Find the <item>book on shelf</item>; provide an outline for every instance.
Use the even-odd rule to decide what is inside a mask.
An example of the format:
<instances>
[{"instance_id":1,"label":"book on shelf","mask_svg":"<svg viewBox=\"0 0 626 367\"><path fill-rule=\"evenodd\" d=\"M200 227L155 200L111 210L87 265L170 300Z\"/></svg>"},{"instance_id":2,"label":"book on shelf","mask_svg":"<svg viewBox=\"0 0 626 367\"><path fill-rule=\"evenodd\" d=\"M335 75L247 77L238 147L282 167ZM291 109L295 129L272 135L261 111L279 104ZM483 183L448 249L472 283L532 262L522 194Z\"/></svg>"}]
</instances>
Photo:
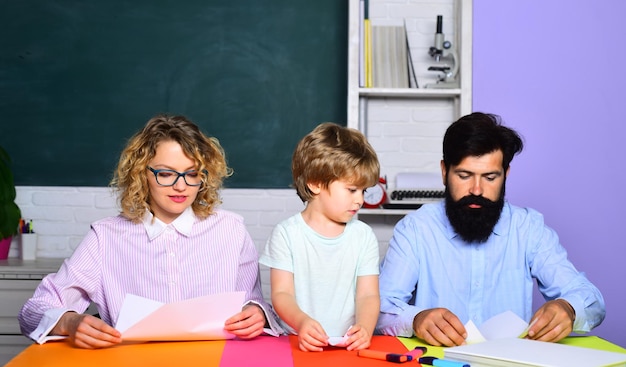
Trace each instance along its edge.
<instances>
[{"instance_id":1,"label":"book on shelf","mask_svg":"<svg viewBox=\"0 0 626 367\"><path fill-rule=\"evenodd\" d=\"M359 87L365 87L366 83L365 74L366 76L365 69L365 26L364 24L366 16L365 13L365 0L360 0L359 3L359 58Z\"/></svg>"},{"instance_id":2,"label":"book on shelf","mask_svg":"<svg viewBox=\"0 0 626 367\"><path fill-rule=\"evenodd\" d=\"M409 88L409 77L406 35L404 26L372 25L372 86L375 88Z\"/></svg>"},{"instance_id":3,"label":"book on shelf","mask_svg":"<svg viewBox=\"0 0 626 367\"><path fill-rule=\"evenodd\" d=\"M365 87L370 88L373 86L372 73L372 34L371 23L370 19L364 19L365 46L364 50L365 56L364 55L365 63Z\"/></svg>"},{"instance_id":4,"label":"book on shelf","mask_svg":"<svg viewBox=\"0 0 626 367\"><path fill-rule=\"evenodd\" d=\"M409 74L408 73L409 83L409 88L419 88L414 67L410 46L407 28L406 26L406 22L405 20L404 25L406 38L407 58L407 62Z\"/></svg>"},{"instance_id":5,"label":"book on shelf","mask_svg":"<svg viewBox=\"0 0 626 367\"><path fill-rule=\"evenodd\" d=\"M410 51L406 21L401 25L373 25L369 17L369 0L359 0L359 57L359 87L372 88L418 88L417 81Z\"/></svg>"}]
</instances>

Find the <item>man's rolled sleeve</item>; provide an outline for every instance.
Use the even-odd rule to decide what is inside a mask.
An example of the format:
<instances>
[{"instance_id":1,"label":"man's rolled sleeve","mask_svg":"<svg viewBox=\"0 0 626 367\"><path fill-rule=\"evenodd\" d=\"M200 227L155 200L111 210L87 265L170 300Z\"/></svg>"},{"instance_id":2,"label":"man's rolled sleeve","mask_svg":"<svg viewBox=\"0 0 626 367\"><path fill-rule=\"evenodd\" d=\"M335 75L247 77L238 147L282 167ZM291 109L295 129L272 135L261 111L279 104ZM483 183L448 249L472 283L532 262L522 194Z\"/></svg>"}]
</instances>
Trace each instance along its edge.
<instances>
[{"instance_id":1,"label":"man's rolled sleeve","mask_svg":"<svg viewBox=\"0 0 626 367\"><path fill-rule=\"evenodd\" d=\"M397 307L393 307L398 311L397 313L383 312L380 313L377 328L377 333L387 335L406 337L410 337L414 336L413 323L414 318L420 311L417 307L408 305L403 309Z\"/></svg>"}]
</instances>

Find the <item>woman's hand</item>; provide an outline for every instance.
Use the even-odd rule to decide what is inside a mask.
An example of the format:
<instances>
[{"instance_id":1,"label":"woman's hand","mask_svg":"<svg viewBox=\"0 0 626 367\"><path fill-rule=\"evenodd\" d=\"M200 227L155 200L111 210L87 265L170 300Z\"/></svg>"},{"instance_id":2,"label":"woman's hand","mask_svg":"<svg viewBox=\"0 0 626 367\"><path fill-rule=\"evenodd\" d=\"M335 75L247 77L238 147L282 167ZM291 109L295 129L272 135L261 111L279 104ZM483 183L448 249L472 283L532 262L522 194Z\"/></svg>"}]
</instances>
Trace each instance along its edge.
<instances>
[{"instance_id":1,"label":"woman's hand","mask_svg":"<svg viewBox=\"0 0 626 367\"><path fill-rule=\"evenodd\" d=\"M88 314L79 314L75 312L67 312L62 316L57 324L51 331L51 335L64 335L68 336L68 342L74 346L80 348L93 349L110 347L118 344L122 342L121 333L100 319Z\"/></svg>"},{"instance_id":2,"label":"woman's hand","mask_svg":"<svg viewBox=\"0 0 626 367\"><path fill-rule=\"evenodd\" d=\"M251 339L263 333L263 329L266 323L265 314L259 306L251 303L243 307L242 311L227 319L223 329L243 339Z\"/></svg>"}]
</instances>

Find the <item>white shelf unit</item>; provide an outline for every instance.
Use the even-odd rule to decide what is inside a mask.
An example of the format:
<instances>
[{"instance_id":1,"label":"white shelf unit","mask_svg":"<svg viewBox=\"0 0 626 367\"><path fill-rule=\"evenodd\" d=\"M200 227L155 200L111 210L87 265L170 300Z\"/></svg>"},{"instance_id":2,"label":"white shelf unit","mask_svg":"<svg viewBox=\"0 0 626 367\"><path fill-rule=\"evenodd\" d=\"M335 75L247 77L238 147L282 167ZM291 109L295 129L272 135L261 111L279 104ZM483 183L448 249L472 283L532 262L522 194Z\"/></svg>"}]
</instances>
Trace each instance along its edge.
<instances>
[{"instance_id":1,"label":"white shelf unit","mask_svg":"<svg viewBox=\"0 0 626 367\"><path fill-rule=\"evenodd\" d=\"M377 152L381 165L381 175L386 176L390 192L395 186L395 176L400 172L438 172L443 134L448 125L461 116L471 113L472 109L472 0L403 0L369 0L369 15L372 25L406 24L408 41L419 88L364 88L359 86L360 62L360 0L349 0L349 27L347 125L363 132ZM429 84L435 84L438 72L428 71L428 66L435 66L435 61L428 53L428 49L433 45L438 15L443 15L443 32L446 40L451 42L458 55L459 70L457 77L460 87L452 89L424 88ZM391 215L406 214L395 209L360 210L360 215Z\"/></svg>"},{"instance_id":2,"label":"white shelf unit","mask_svg":"<svg viewBox=\"0 0 626 367\"><path fill-rule=\"evenodd\" d=\"M359 76L360 64L359 60L360 26L359 0L349 0L349 14L348 25L349 29L348 60L348 126L366 131L367 119L362 112L367 103L367 99L372 97L407 98L436 98L449 99L454 105L457 117L470 113L472 106L472 0L434 0L430 2L406 0L402 2L382 0L369 0L369 17L372 23L406 24L411 52L420 87L415 89L359 88ZM436 74L431 73L431 78L425 77L425 66L434 64L425 53L432 44L436 22L436 15L444 14L444 33L458 52L459 71L458 76L460 88L456 89L422 88L436 79ZM425 14L417 18L407 18L406 15ZM376 9L384 9L386 14L377 14ZM447 26L451 16L454 20L452 26ZM445 17L446 10L451 13L449 17ZM445 31L451 29L452 33Z\"/></svg>"}]
</instances>

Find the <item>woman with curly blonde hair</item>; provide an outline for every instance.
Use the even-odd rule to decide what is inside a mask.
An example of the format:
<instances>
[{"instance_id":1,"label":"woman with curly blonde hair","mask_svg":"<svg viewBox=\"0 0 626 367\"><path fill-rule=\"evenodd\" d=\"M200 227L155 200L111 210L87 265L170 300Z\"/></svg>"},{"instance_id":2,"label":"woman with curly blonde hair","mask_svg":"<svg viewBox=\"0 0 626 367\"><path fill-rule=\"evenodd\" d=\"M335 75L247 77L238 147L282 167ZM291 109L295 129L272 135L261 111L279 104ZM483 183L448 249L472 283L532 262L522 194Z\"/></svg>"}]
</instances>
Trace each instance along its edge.
<instances>
[{"instance_id":1,"label":"woman with curly blonde hair","mask_svg":"<svg viewBox=\"0 0 626 367\"><path fill-rule=\"evenodd\" d=\"M110 185L119 193L120 215L96 221L70 258L66 260L58 271L44 278L31 299L26 302L19 315L22 332L39 343L63 336L74 346L84 348L110 347L122 342L121 333L113 327L127 293L167 303L225 292L245 291L247 302L240 311L225 322L224 330L243 339L253 338L265 331L272 334L284 332L277 323L275 315L262 296L256 249L240 216L217 208L220 203L219 191L223 181L231 172L227 165L224 152L217 139L205 136L195 124L182 116L159 115L149 120L145 127L130 139L122 153ZM96 304L101 319L83 313L91 303Z\"/></svg>"},{"instance_id":2,"label":"woman with curly blonde hair","mask_svg":"<svg viewBox=\"0 0 626 367\"><path fill-rule=\"evenodd\" d=\"M219 193L224 178L230 175L231 171L227 166L224 152L217 139L205 136L196 125L181 116L157 116L150 120L146 126L132 137L122 153L111 184L118 192L123 215L132 221L139 222L143 219L145 211L150 209L150 195L146 171L150 161L154 157L158 145L163 141L171 141L177 143L185 155L193 161L196 177L201 181L197 195L191 206L195 214L201 218L206 218L220 202ZM188 180L190 176L186 175L184 179Z\"/></svg>"}]
</instances>

